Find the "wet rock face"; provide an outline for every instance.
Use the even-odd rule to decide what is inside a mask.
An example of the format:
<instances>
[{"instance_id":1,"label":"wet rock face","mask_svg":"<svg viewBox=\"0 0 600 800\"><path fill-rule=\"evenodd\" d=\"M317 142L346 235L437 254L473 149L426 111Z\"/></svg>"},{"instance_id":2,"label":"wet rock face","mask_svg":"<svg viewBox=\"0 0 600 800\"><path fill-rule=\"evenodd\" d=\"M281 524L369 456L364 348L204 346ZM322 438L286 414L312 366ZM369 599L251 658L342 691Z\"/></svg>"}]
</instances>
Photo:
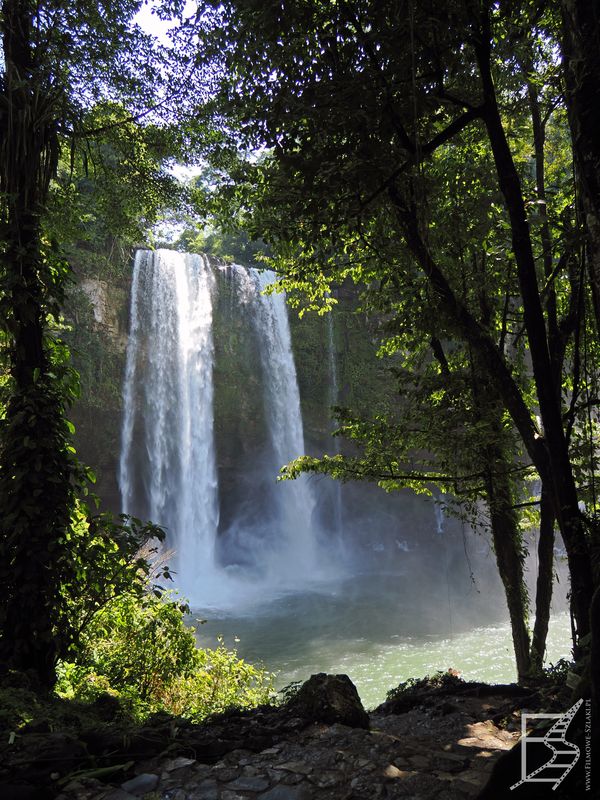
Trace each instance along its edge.
<instances>
[{"instance_id":1,"label":"wet rock face","mask_svg":"<svg viewBox=\"0 0 600 800\"><path fill-rule=\"evenodd\" d=\"M362 704L356 688L347 675L328 675L324 673L314 675L304 683L295 696L288 704L288 708L294 715L307 720L329 724L337 723L351 727L369 729L369 717Z\"/></svg>"}]
</instances>

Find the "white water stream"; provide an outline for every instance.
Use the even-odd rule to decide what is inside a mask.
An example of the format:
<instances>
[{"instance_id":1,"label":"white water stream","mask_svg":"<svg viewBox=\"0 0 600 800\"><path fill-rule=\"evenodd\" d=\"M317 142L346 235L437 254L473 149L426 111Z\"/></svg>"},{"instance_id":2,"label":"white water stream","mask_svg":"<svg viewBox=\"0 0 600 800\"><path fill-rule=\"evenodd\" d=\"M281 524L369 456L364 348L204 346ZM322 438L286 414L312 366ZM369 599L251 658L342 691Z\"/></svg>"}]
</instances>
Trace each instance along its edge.
<instances>
[{"instance_id":1,"label":"white water stream","mask_svg":"<svg viewBox=\"0 0 600 800\"><path fill-rule=\"evenodd\" d=\"M120 476L123 510L155 521L166 529L180 588L184 591L194 588L199 572L213 561L213 551L218 522L218 494L213 431L213 382L212 293L214 289L214 276L205 257L164 250L159 252L138 251L135 260L131 304L131 331L128 345L124 394L124 414Z\"/></svg>"},{"instance_id":2,"label":"white water stream","mask_svg":"<svg viewBox=\"0 0 600 800\"><path fill-rule=\"evenodd\" d=\"M215 290L215 275L206 257L160 250L136 253L131 302L131 321L124 390L124 414L119 478L124 512L152 520L166 529L168 547L172 549L177 588L194 605L224 608L260 601L332 576L331 568L324 569L312 516L315 504L312 487L306 477L280 485L264 497L266 525L227 532L233 538L238 537L253 557L252 568L220 565L215 553L219 528L219 490L216 465L213 402L214 345L212 312ZM236 266L229 268L232 296L237 292L237 302L249 309L260 355L265 419L270 443L270 456L266 464L256 464L274 486L280 466L305 452L298 386L285 299L281 294L264 295L262 290L275 280L274 274Z\"/></svg>"}]
</instances>

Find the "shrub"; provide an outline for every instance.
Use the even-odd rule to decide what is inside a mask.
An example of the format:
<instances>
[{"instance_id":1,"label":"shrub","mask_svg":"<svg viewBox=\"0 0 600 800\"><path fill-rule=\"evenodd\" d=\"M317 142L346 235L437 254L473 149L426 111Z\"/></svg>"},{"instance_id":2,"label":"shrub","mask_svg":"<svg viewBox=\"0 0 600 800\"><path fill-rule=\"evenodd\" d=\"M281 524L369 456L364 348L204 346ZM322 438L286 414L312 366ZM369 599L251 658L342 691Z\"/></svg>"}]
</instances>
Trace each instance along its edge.
<instances>
[{"instance_id":1,"label":"shrub","mask_svg":"<svg viewBox=\"0 0 600 800\"><path fill-rule=\"evenodd\" d=\"M165 711L198 721L212 714L222 712L234 706L246 708L270 701L272 694L272 675L239 659L236 652L225 647L221 640L215 649L199 649L196 645L194 628L185 623L186 606L167 594L162 595L147 594L143 597L132 595L119 596L107 604L86 627L76 663L62 663L57 691L63 696L83 701L93 701L103 694L110 694L120 699L123 712L140 719L158 711Z\"/></svg>"}]
</instances>

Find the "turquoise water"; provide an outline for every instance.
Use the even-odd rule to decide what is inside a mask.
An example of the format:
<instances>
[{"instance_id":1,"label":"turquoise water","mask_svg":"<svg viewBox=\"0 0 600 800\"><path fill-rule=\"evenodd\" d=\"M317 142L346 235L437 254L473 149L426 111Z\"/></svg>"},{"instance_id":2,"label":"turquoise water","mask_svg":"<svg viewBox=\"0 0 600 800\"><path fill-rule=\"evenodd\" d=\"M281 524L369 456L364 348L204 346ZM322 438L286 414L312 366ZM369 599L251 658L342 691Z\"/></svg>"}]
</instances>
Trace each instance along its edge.
<instances>
[{"instance_id":1,"label":"turquoise water","mask_svg":"<svg viewBox=\"0 0 600 800\"><path fill-rule=\"evenodd\" d=\"M246 610L243 614L219 613L212 609L195 615L208 620L197 628L201 646L212 646L219 635L242 657L277 673L276 686L281 688L293 681L302 681L315 672L346 673L356 685L365 706L371 708L382 702L388 690L410 677L419 677L450 668L459 670L464 678L492 682L513 682L516 678L512 650L510 627L504 616L501 597L491 604L488 597L472 596L450 603L417 601L413 591L403 592L401 582L394 576L372 576L331 590L282 597ZM570 618L564 613L553 614L548 642L547 664L570 656Z\"/></svg>"}]
</instances>

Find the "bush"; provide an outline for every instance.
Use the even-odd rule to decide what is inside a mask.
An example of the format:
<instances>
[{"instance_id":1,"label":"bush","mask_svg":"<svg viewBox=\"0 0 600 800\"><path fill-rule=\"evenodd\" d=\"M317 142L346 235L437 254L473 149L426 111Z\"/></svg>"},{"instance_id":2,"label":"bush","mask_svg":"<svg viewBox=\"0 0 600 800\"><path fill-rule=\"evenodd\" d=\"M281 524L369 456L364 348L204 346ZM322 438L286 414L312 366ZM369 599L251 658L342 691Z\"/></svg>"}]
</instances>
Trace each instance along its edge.
<instances>
[{"instance_id":1,"label":"bush","mask_svg":"<svg viewBox=\"0 0 600 800\"><path fill-rule=\"evenodd\" d=\"M81 650L89 649L89 628L106 607L127 597L142 603L149 592L161 593L162 589L155 581L171 579L168 568L160 559L159 548L166 535L160 527L128 515L92 514L87 504L79 500L72 509L70 525L64 536L69 556L69 569L61 581L61 603L63 610L60 628L55 634L64 642L59 655L64 660L81 663Z\"/></svg>"},{"instance_id":2,"label":"bush","mask_svg":"<svg viewBox=\"0 0 600 800\"><path fill-rule=\"evenodd\" d=\"M158 711L165 711L197 721L235 706L245 708L268 702L272 696L272 675L239 659L235 651L227 649L221 641L215 649L197 649L194 628L185 624L186 606L167 595L146 594L143 598L127 595L117 597L106 605L86 627L76 663L60 664L58 694L90 703L105 693L119 698L123 712L140 719Z\"/></svg>"},{"instance_id":3,"label":"bush","mask_svg":"<svg viewBox=\"0 0 600 800\"><path fill-rule=\"evenodd\" d=\"M387 692L386 700L391 702L413 697L417 696L426 691L446 689L447 690L454 690L464 685L464 682L454 670L444 671L438 671L432 675L421 678L410 678L400 684Z\"/></svg>"}]
</instances>

